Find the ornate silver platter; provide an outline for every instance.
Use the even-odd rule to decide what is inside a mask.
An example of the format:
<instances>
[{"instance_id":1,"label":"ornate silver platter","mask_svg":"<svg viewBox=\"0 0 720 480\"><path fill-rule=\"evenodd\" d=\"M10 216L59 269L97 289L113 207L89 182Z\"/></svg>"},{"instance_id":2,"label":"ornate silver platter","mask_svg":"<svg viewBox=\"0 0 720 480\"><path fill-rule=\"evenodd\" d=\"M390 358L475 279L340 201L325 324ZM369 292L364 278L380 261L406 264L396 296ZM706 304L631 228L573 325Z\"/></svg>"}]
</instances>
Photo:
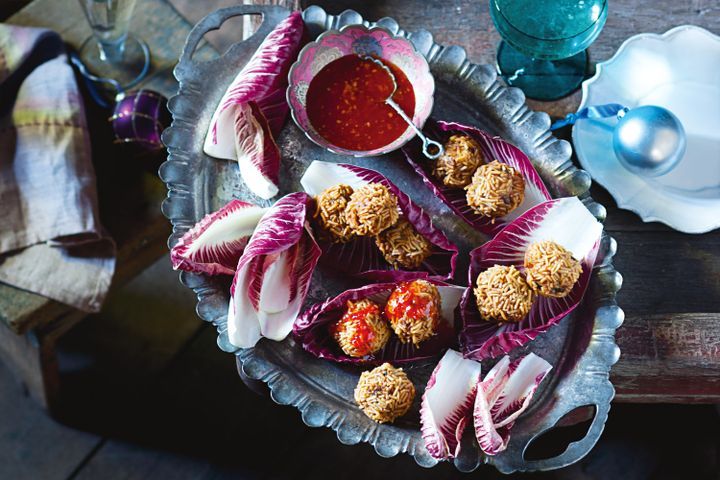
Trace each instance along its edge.
<instances>
[{"instance_id":1,"label":"ornate silver platter","mask_svg":"<svg viewBox=\"0 0 720 480\"><path fill-rule=\"evenodd\" d=\"M624 317L614 298L623 281L611 264L617 243L605 234L589 288L581 307L524 349L536 352L555 366L549 379L544 382L529 410L517 420L508 449L496 457L485 457L471 441L454 463L460 470L470 471L485 462L504 472L557 469L581 459L594 445L602 432L614 393L607 374L620 355L613 336ZM203 215L216 210L234 197L259 203L240 181L237 163L215 160L203 154L202 145L213 112L229 83L272 28L289 13L280 7L240 6L216 11L202 20L191 32L174 74L180 83L178 94L169 101L174 123L162 135L170 156L159 170L170 191L162 209L174 226L170 246ZM420 394L410 413L392 425L377 425L362 414L351 398L361 369L331 363L308 355L290 338L280 343L263 340L253 349L238 350L228 342L226 330L229 280L183 273L180 280L198 294L197 314L218 327L220 348L236 355L242 374L268 384L273 401L298 407L307 426L333 428L342 444L371 443L380 456L389 457L405 452L413 456L418 464L428 467L438 463L427 452L420 434L417 411ZM434 117L476 125L510 141L528 153L554 197L578 195L598 219L604 219L605 209L589 197L590 178L587 173L574 167L570 160L571 146L549 134L550 117L527 109L522 92L499 84L492 66L470 64L462 47L438 45L428 31L406 32L390 17L371 23L352 10L333 17L318 7L310 7L302 14L312 36L350 24L379 25L396 34L406 36L427 59L437 83ZM397 153L381 157L341 160L380 170L424 207L461 250L456 283L465 285L468 250L487 240L451 214ZM526 461L524 454L531 441L550 429L566 414L581 406L594 406L595 415L585 436L554 458ZM299 189L299 179L311 160L337 161L341 158L314 145L289 121L278 141L282 151L281 195ZM219 27L226 19L243 14L263 14L263 23L253 36L211 61L201 61L192 57L204 34ZM312 304L349 287L348 281L318 268L307 302ZM427 361L404 368L422 393L435 361Z\"/></svg>"}]
</instances>

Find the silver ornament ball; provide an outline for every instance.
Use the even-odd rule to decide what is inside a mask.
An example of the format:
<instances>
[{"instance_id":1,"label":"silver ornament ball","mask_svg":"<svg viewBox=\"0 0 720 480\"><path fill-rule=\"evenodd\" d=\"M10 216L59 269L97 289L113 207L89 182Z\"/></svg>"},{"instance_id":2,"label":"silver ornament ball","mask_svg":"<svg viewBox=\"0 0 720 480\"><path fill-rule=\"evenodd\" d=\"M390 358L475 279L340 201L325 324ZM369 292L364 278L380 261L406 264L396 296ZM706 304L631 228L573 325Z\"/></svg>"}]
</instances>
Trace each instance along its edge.
<instances>
[{"instance_id":1,"label":"silver ornament ball","mask_svg":"<svg viewBox=\"0 0 720 480\"><path fill-rule=\"evenodd\" d=\"M671 112L664 108L656 106L641 106L630 110L620 119L613 133L613 146L615 153L622 164L629 170L635 173L648 176L659 176L669 172L679 163L685 153L686 145L686 138L684 129L678 118Z\"/></svg>"}]
</instances>

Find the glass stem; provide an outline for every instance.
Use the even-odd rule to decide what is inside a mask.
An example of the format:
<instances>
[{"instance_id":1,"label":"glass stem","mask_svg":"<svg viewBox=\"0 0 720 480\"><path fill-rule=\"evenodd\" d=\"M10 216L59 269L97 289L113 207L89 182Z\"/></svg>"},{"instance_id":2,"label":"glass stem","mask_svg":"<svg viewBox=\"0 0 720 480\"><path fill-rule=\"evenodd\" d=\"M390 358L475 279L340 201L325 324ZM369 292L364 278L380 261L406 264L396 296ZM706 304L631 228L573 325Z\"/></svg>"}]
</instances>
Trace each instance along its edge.
<instances>
[{"instance_id":1,"label":"glass stem","mask_svg":"<svg viewBox=\"0 0 720 480\"><path fill-rule=\"evenodd\" d=\"M122 60L124 53L127 33L120 38L114 41L100 40L98 42L101 60L110 63L118 63Z\"/></svg>"}]
</instances>

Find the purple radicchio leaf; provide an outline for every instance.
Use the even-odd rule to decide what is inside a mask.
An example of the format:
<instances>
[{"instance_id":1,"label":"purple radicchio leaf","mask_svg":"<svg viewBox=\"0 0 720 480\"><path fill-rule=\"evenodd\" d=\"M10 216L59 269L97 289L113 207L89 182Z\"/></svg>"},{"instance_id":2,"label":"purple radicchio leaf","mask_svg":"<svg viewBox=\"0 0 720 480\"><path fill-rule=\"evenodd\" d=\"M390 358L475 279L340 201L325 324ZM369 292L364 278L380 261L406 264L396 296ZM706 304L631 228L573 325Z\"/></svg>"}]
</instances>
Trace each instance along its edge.
<instances>
[{"instance_id":1,"label":"purple radicchio leaf","mask_svg":"<svg viewBox=\"0 0 720 480\"><path fill-rule=\"evenodd\" d=\"M210 275L233 275L239 259L256 225L267 209L249 203L236 200L232 200L219 210L204 217L184 235L171 250L171 261L174 269Z\"/></svg>"},{"instance_id":2,"label":"purple radicchio leaf","mask_svg":"<svg viewBox=\"0 0 720 480\"><path fill-rule=\"evenodd\" d=\"M269 128L267 121L255 102L249 102L235 106L236 150L240 173L245 183L252 192L264 199L269 199L278 194L279 173L281 158L279 149L274 140Z\"/></svg>"},{"instance_id":3,"label":"purple radicchio leaf","mask_svg":"<svg viewBox=\"0 0 720 480\"><path fill-rule=\"evenodd\" d=\"M288 83L287 79L290 66L296 59L304 37L304 24L300 12L294 12L281 22L276 27L264 40L252 57L234 79L223 96L211 120L209 130L204 143L204 152L212 157L232 160L236 159L235 140L235 107L252 101L256 103L265 118L273 135L278 136L289 111L285 96Z\"/></svg>"},{"instance_id":4,"label":"purple radicchio leaf","mask_svg":"<svg viewBox=\"0 0 720 480\"><path fill-rule=\"evenodd\" d=\"M473 417L476 437L481 450L487 455L496 455L506 449L510 438L510 433L515 421L528 407L534 394L542 381L553 367L549 363L537 355L531 353L511 363L508 356L504 356L490 371L478 385L473 412Z\"/></svg>"},{"instance_id":5,"label":"purple radicchio leaf","mask_svg":"<svg viewBox=\"0 0 720 480\"><path fill-rule=\"evenodd\" d=\"M323 240L319 241L323 253L322 262L338 271L376 281L397 281L402 279L427 278L438 280L448 280L453 277L458 253L457 247L451 243L444 233L433 225L431 217L421 207L417 205L398 187L377 171L348 164L338 164L327 162L313 161L301 179L301 184L307 193L315 197L327 188L340 184L347 184L355 189L370 183L379 183L385 185L398 199L398 204L402 214L413 226L415 230L429 240L433 247L431 255L414 271L397 271L385 260L371 237L359 237L343 244Z\"/></svg>"},{"instance_id":6,"label":"purple radicchio leaf","mask_svg":"<svg viewBox=\"0 0 720 480\"><path fill-rule=\"evenodd\" d=\"M494 235L516 218L529 209L552 198L526 154L513 145L497 136L492 136L477 128L456 123L439 121L438 122L428 121L425 129L432 137L444 142L454 133L465 133L477 141L481 148L485 161L489 163L494 160L507 164L519 171L525 180L525 199L516 209L504 216L494 219L480 215L474 212L467 203L465 189L445 186L432 172L432 164L420 151L418 142L413 142L403 149L406 159L421 177L426 185L457 215L475 229L489 235Z\"/></svg>"},{"instance_id":7,"label":"purple radicchio leaf","mask_svg":"<svg viewBox=\"0 0 720 480\"><path fill-rule=\"evenodd\" d=\"M477 387L480 381L481 367L480 363L463 358L461 354L453 350L448 350L435 368L428 382L422 398L420 411L421 423L421 432L427 449L432 457L443 460L456 457L460 452L460 443L464 429L469 421L475 399Z\"/></svg>"},{"instance_id":8,"label":"purple radicchio leaf","mask_svg":"<svg viewBox=\"0 0 720 480\"><path fill-rule=\"evenodd\" d=\"M231 300L228 312L228 332L230 343L241 348L253 347L262 336L277 341L283 340L290 332L308 291L311 278L321 252L312 235L307 219L307 212L312 200L306 193L297 192L281 198L262 217L239 260L231 288Z\"/></svg>"},{"instance_id":9,"label":"purple radicchio leaf","mask_svg":"<svg viewBox=\"0 0 720 480\"><path fill-rule=\"evenodd\" d=\"M383 307L393 290L403 278L399 275L398 282L374 284L346 291L335 297L311 306L299 316L293 328L294 334L305 350L319 358L341 363L378 365L387 362L399 364L436 356L446 349L457 345L457 308L464 288L431 280L437 287L441 298L441 321L436 335L416 347L411 343L405 344L392 334L385 347L374 354L359 358L349 356L342 351L332 337L330 329L345 313L347 301L356 301L369 298Z\"/></svg>"},{"instance_id":10,"label":"purple radicchio leaf","mask_svg":"<svg viewBox=\"0 0 720 480\"><path fill-rule=\"evenodd\" d=\"M460 308L463 325L459 339L465 356L479 360L500 356L529 342L571 313L579 304L587 288L600 244L602 226L576 196L549 201L532 208L501 231L496 237L470 252L469 286L463 295ZM569 295L563 298L536 297L531 309L527 316L518 322L496 322L484 320L479 314L473 289L477 276L483 271L495 265L513 265L522 272L525 251L533 243L551 239L569 250L575 258L580 260L583 271Z\"/></svg>"}]
</instances>

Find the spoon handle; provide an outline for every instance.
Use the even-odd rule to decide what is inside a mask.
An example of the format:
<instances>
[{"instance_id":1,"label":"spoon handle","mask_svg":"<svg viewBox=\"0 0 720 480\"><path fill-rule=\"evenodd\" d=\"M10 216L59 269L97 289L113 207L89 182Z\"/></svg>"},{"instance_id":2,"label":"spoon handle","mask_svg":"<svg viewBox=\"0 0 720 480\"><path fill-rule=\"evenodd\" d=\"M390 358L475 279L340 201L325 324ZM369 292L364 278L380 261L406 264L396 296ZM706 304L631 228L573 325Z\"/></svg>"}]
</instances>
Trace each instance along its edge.
<instances>
[{"instance_id":1,"label":"spoon handle","mask_svg":"<svg viewBox=\"0 0 720 480\"><path fill-rule=\"evenodd\" d=\"M423 154L428 158L434 160L440 157L444 153L444 149L443 145L436 141L428 138L414 123L401 108L392 98L388 98L385 102L389 105L407 122L415 132L418 137L423 141Z\"/></svg>"},{"instance_id":2,"label":"spoon handle","mask_svg":"<svg viewBox=\"0 0 720 480\"><path fill-rule=\"evenodd\" d=\"M599 105L582 108L578 112L569 114L562 119L555 122L551 125L550 130L553 131L568 125L573 125L579 120L588 118L595 119L617 116L618 119L622 118L629 109L622 105L613 103L611 104Z\"/></svg>"},{"instance_id":3,"label":"spoon handle","mask_svg":"<svg viewBox=\"0 0 720 480\"><path fill-rule=\"evenodd\" d=\"M393 83L393 89L389 96L384 102L392 107L401 117L415 132L418 137L423 141L423 154L429 159L434 160L440 157L444 152L444 147L439 142L429 139L414 123L396 102L392 98L396 91L398 86L394 75L388 66L379 59L368 55L358 55L361 59L370 61L378 65L387 72Z\"/></svg>"}]
</instances>

